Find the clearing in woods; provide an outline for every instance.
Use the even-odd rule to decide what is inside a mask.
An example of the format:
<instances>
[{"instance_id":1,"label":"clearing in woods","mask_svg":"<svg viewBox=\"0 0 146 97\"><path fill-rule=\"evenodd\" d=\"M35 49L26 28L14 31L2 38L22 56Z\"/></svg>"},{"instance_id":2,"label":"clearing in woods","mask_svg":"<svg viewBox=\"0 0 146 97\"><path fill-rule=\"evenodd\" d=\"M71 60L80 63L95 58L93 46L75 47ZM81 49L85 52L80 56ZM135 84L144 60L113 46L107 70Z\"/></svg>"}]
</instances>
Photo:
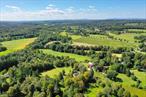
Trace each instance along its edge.
<instances>
[{"instance_id":1,"label":"clearing in woods","mask_svg":"<svg viewBox=\"0 0 146 97\"><path fill-rule=\"evenodd\" d=\"M100 46L101 45L106 46L110 46L115 48L118 47L132 47L130 48L138 46L134 43L132 43L124 41L117 40L108 38L107 36L103 35L89 35L91 36L83 37L79 38L74 40L75 43L83 43L87 44Z\"/></svg>"},{"instance_id":2,"label":"clearing in woods","mask_svg":"<svg viewBox=\"0 0 146 97\"><path fill-rule=\"evenodd\" d=\"M29 38L25 39L21 39L17 40L7 41L1 42L2 45L8 48L6 49L8 50L1 52L0 51L0 56L2 56L13 52L24 48L29 44L33 42L35 42L33 41L37 38Z\"/></svg>"}]
</instances>

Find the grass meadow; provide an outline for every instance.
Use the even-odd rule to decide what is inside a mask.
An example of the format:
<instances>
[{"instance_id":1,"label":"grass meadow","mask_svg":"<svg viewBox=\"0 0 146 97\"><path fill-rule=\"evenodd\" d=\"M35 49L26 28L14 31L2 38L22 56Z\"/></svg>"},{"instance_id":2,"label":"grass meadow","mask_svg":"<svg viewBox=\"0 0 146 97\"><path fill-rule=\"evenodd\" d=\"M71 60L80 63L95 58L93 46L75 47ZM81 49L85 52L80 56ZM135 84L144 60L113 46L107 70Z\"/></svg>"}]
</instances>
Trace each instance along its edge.
<instances>
[{"instance_id":1,"label":"grass meadow","mask_svg":"<svg viewBox=\"0 0 146 97\"><path fill-rule=\"evenodd\" d=\"M29 38L25 39L21 39L17 40L7 41L1 42L2 45L8 48L6 49L8 50L1 52L0 51L0 56L2 56L13 52L24 48L29 44L33 42L35 42L33 41L37 38Z\"/></svg>"}]
</instances>

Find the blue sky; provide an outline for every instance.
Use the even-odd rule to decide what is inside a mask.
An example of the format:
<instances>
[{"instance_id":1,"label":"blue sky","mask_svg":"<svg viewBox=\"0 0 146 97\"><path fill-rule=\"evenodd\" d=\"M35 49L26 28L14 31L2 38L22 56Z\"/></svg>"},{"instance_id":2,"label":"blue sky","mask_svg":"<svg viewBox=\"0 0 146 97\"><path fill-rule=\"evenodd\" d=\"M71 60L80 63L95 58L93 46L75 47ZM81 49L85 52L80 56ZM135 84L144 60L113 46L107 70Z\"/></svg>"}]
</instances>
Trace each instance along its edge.
<instances>
[{"instance_id":1,"label":"blue sky","mask_svg":"<svg viewBox=\"0 0 146 97\"><path fill-rule=\"evenodd\" d=\"M146 0L0 0L0 20L8 21L12 21L31 20L55 20L74 19L105 19L118 18L122 19L126 18L146 18Z\"/></svg>"}]
</instances>

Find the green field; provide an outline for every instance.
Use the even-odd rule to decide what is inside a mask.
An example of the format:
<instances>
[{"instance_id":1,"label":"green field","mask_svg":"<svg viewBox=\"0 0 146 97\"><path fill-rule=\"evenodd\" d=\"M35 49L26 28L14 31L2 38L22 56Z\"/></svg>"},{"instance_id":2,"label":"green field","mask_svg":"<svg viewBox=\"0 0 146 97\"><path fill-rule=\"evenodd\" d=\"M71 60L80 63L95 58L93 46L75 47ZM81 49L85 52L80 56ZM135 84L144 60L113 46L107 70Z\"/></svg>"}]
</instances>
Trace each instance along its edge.
<instances>
[{"instance_id":1,"label":"green field","mask_svg":"<svg viewBox=\"0 0 146 97\"><path fill-rule=\"evenodd\" d=\"M93 84L91 84L89 89L88 90L88 91L85 95L85 97L96 97L97 94L102 91L102 88L101 87L97 87Z\"/></svg>"},{"instance_id":2,"label":"green field","mask_svg":"<svg viewBox=\"0 0 146 97\"><path fill-rule=\"evenodd\" d=\"M137 70L131 70L131 72L133 72L136 77L142 82L142 86L146 86L146 72L141 72Z\"/></svg>"},{"instance_id":3,"label":"green field","mask_svg":"<svg viewBox=\"0 0 146 97\"><path fill-rule=\"evenodd\" d=\"M132 95L136 94L137 95L139 96L137 97L145 97L142 95L146 95L146 91L141 89L135 88L137 87L133 87L130 85L135 84L136 84L136 81L134 81L129 77L124 74L120 74L119 73L118 78L122 79L123 82L121 82L123 87L127 90L131 92ZM142 76L141 74L140 76ZM143 77L144 79L144 76ZM144 81L144 80L143 79L143 81Z\"/></svg>"},{"instance_id":4,"label":"green field","mask_svg":"<svg viewBox=\"0 0 146 97\"><path fill-rule=\"evenodd\" d=\"M60 52L59 52L47 49L39 49L42 51L47 54L51 54L57 56L67 56L74 59L79 62L87 60L90 60L91 58L87 56L83 56L75 54ZM57 68L44 72L40 74L44 76L46 75L52 77L54 77L54 75L58 75L60 71L61 72L63 70L65 70L66 74L67 72L68 74L71 69L71 67L64 67L60 68Z\"/></svg>"},{"instance_id":5,"label":"green field","mask_svg":"<svg viewBox=\"0 0 146 97\"><path fill-rule=\"evenodd\" d=\"M29 44L33 42L36 38L28 38L26 39L22 39L9 41L1 42L2 45L8 48L6 49L8 50L1 52L0 51L0 56L8 54L13 52L24 48Z\"/></svg>"},{"instance_id":6,"label":"green field","mask_svg":"<svg viewBox=\"0 0 146 97\"><path fill-rule=\"evenodd\" d=\"M129 86L137 83L135 82L137 81L134 81L129 77L124 74L118 74L118 76L117 77L121 79L122 79L123 83L122 81L122 84L129 85Z\"/></svg>"},{"instance_id":7,"label":"green field","mask_svg":"<svg viewBox=\"0 0 146 97\"><path fill-rule=\"evenodd\" d=\"M146 32L146 29L128 29L128 32Z\"/></svg>"},{"instance_id":8,"label":"green field","mask_svg":"<svg viewBox=\"0 0 146 97\"><path fill-rule=\"evenodd\" d=\"M81 38L81 35L77 35L69 34L66 32L62 32L59 34L63 36L67 36L67 35L73 39L71 40L75 40Z\"/></svg>"},{"instance_id":9,"label":"green field","mask_svg":"<svg viewBox=\"0 0 146 97\"><path fill-rule=\"evenodd\" d=\"M60 35L66 36L66 35L70 36L73 40L73 44L76 45L86 45L90 46L91 44L91 46L96 45L102 45L114 47L138 47L139 43L135 41L139 41L133 38L136 36L145 35L146 35L146 33L126 33L117 35L117 34L110 33L108 34L114 37L114 38L118 38L116 39L111 39L104 35L91 35L87 37L81 36L82 35L77 35L67 34L67 32L61 32ZM134 29L130 29L131 32L131 30L134 31L146 31L146 30L140 30ZM118 40L121 39L122 39L122 41Z\"/></svg>"},{"instance_id":10,"label":"green field","mask_svg":"<svg viewBox=\"0 0 146 97\"><path fill-rule=\"evenodd\" d=\"M93 45L97 45L97 46L101 45L115 47L134 47L138 46L134 43L128 43L124 41L117 40L111 39L104 35L91 35L87 37L82 37L74 40L74 42L80 44L78 43L83 43L81 44L85 43L86 46L86 44Z\"/></svg>"},{"instance_id":11,"label":"green field","mask_svg":"<svg viewBox=\"0 0 146 97\"><path fill-rule=\"evenodd\" d=\"M124 39L131 43L135 43L137 45L139 44L134 42L138 40L134 39L135 36L146 35L146 33L138 33L140 34L134 33L126 33L117 35L112 33L109 33L109 35L116 37L114 38Z\"/></svg>"},{"instance_id":12,"label":"green field","mask_svg":"<svg viewBox=\"0 0 146 97\"><path fill-rule=\"evenodd\" d=\"M118 74L118 76L117 77L121 79L122 79L123 82L115 82L110 80L106 78L105 74L98 72L96 72L94 76L97 77L99 77L102 81L106 83L106 81L107 81L113 84L122 84L123 87L133 95L136 94L134 95L138 95L138 97L146 97L142 95L146 95L146 91L141 89L135 88L137 87L133 87L130 85L135 84L136 84L136 81L134 81L129 77L124 74ZM89 88L90 92L87 94L90 94L94 97L95 97L98 92L103 90L101 89L103 88L98 88L94 87L90 89ZM141 78L138 79L144 80L143 81L145 85L145 79L146 77L145 77L143 72L139 72L135 70L132 72L135 72L135 76L137 72Z\"/></svg>"},{"instance_id":13,"label":"green field","mask_svg":"<svg viewBox=\"0 0 146 97\"><path fill-rule=\"evenodd\" d=\"M114 53L111 55L119 58L123 57L122 56L122 54L118 54Z\"/></svg>"},{"instance_id":14,"label":"green field","mask_svg":"<svg viewBox=\"0 0 146 97\"><path fill-rule=\"evenodd\" d=\"M90 60L90 57L86 56L83 56L75 54L68 53L60 52L55 51L47 49L42 49L40 50L47 54L51 54L57 56L67 56L74 59L79 62L81 61Z\"/></svg>"},{"instance_id":15,"label":"green field","mask_svg":"<svg viewBox=\"0 0 146 97\"><path fill-rule=\"evenodd\" d=\"M70 69L71 71L71 67L63 67L61 68L57 68L43 72L41 74L42 76L46 76L46 75L50 77L55 77L53 76L57 75L64 70L66 74L69 73Z\"/></svg>"}]
</instances>

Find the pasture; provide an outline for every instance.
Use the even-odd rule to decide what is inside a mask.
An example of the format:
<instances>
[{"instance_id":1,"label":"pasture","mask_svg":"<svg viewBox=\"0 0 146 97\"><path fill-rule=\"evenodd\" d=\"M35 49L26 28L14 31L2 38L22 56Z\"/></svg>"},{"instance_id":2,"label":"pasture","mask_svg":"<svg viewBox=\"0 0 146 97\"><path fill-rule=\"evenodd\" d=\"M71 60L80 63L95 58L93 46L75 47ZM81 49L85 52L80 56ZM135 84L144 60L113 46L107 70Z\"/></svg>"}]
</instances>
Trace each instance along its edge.
<instances>
[{"instance_id":1,"label":"pasture","mask_svg":"<svg viewBox=\"0 0 146 97\"><path fill-rule=\"evenodd\" d=\"M134 32L141 33L145 33L146 31L146 29L128 29L128 32Z\"/></svg>"},{"instance_id":2,"label":"pasture","mask_svg":"<svg viewBox=\"0 0 146 97\"><path fill-rule=\"evenodd\" d=\"M83 43L91 45L95 45L100 46L100 45L114 47L114 48L119 47L134 47L138 46L134 43L131 43L124 41L117 40L108 38L107 36L103 35L91 35L87 37L82 37L74 40L74 43L82 43L83 45Z\"/></svg>"},{"instance_id":3,"label":"pasture","mask_svg":"<svg viewBox=\"0 0 146 97\"><path fill-rule=\"evenodd\" d=\"M134 39L135 36L146 35L146 33L126 33L117 35L112 33L109 33L109 35L113 36L115 38L127 40L130 44L131 43L138 45L138 43L134 42L138 40Z\"/></svg>"},{"instance_id":4,"label":"pasture","mask_svg":"<svg viewBox=\"0 0 146 97\"><path fill-rule=\"evenodd\" d=\"M59 52L47 49L42 49L40 50L47 54L51 54L57 56L67 56L74 59L79 62L87 60L90 60L91 58L87 56L85 56L74 54L62 52Z\"/></svg>"},{"instance_id":5,"label":"pasture","mask_svg":"<svg viewBox=\"0 0 146 97\"><path fill-rule=\"evenodd\" d=\"M138 95L138 97L145 97L142 95L146 95L146 91L141 89L135 88L137 87L133 87L130 85L135 84L136 84L136 81L134 81L129 77L124 74L120 74L120 72L117 77L121 79L123 81L121 82L117 82L107 79L105 74L98 72L96 72L94 76L98 77L103 81L101 82L105 82L106 84L107 81L114 85L115 84L122 84L123 87L127 90L133 95L136 94L134 95ZM139 78L140 80L144 82L145 85L145 80L144 73L142 72L138 72L137 70L133 70L131 71L136 72L134 73L138 78L138 75L139 73L139 76L142 78ZM91 95L96 96L96 93L94 93L94 89L96 91L102 91L102 88L98 87L100 88L92 87L94 88L91 88L89 93L87 94L93 94ZM138 73L137 75L136 73L137 73Z\"/></svg>"},{"instance_id":6,"label":"pasture","mask_svg":"<svg viewBox=\"0 0 146 97\"><path fill-rule=\"evenodd\" d=\"M141 72L137 70L131 70L131 72L133 72L136 77L142 82L141 84L142 86L146 86L146 72Z\"/></svg>"},{"instance_id":7,"label":"pasture","mask_svg":"<svg viewBox=\"0 0 146 97\"><path fill-rule=\"evenodd\" d=\"M61 32L60 35L64 36L68 36L72 38L72 40L75 40L81 38L81 35L68 34L67 32Z\"/></svg>"},{"instance_id":8,"label":"pasture","mask_svg":"<svg viewBox=\"0 0 146 97\"><path fill-rule=\"evenodd\" d=\"M51 70L46 71L41 73L42 76L46 76L53 77L57 76L58 74L64 70L66 74L70 73L68 72L71 71L71 67L63 67L61 68L55 68Z\"/></svg>"},{"instance_id":9,"label":"pasture","mask_svg":"<svg viewBox=\"0 0 146 97\"><path fill-rule=\"evenodd\" d=\"M122 85L127 91L128 89L129 93L130 91L133 96L134 94L139 96L137 97L145 97L142 95L146 95L146 91L141 89L135 88L137 87L133 87L130 85L136 84L136 81L134 81L129 77L124 74L118 74L118 78L122 79L123 82L119 82L117 83L122 83ZM140 76L142 76L141 74ZM138 77L138 76L137 75L137 77ZM144 78L144 77L143 76L143 78ZM144 81L144 80L143 79L143 81Z\"/></svg>"},{"instance_id":10,"label":"pasture","mask_svg":"<svg viewBox=\"0 0 146 97\"><path fill-rule=\"evenodd\" d=\"M6 49L8 50L1 52L0 51L0 56L2 56L13 52L24 48L29 44L33 42L35 42L33 41L37 38L29 38L25 39L21 39L17 40L7 41L1 42L2 45L8 48Z\"/></svg>"}]
</instances>

